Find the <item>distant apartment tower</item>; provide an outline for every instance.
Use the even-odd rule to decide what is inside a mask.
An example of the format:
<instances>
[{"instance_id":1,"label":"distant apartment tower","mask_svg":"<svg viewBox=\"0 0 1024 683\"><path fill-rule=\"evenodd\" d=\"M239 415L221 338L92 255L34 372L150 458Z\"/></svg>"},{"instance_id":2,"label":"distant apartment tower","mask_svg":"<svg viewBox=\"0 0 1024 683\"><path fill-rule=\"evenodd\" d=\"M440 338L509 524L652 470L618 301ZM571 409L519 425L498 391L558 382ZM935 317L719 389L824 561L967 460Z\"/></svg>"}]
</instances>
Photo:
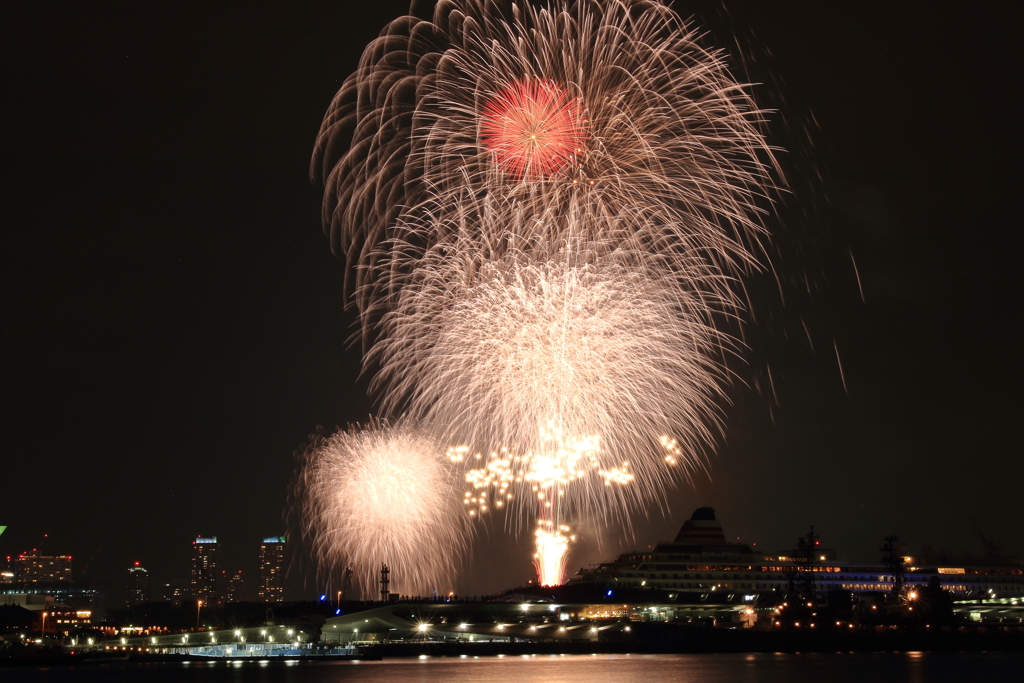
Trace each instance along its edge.
<instances>
[{"instance_id":1,"label":"distant apartment tower","mask_svg":"<svg viewBox=\"0 0 1024 683\"><path fill-rule=\"evenodd\" d=\"M236 602L244 602L246 598L245 589L245 585L242 570L238 570L229 576L226 572L222 572L222 580L225 590L225 601L229 603Z\"/></svg>"},{"instance_id":2,"label":"distant apartment tower","mask_svg":"<svg viewBox=\"0 0 1024 683\"><path fill-rule=\"evenodd\" d=\"M179 579L173 579L160 585L158 599L169 603L176 608L181 606L182 602L189 597L190 589L190 582Z\"/></svg>"},{"instance_id":3,"label":"distant apartment tower","mask_svg":"<svg viewBox=\"0 0 1024 683\"><path fill-rule=\"evenodd\" d=\"M283 602L284 586L284 566L285 536L265 538L260 546L259 559L259 573L258 600L264 602Z\"/></svg>"},{"instance_id":4,"label":"distant apartment tower","mask_svg":"<svg viewBox=\"0 0 1024 683\"><path fill-rule=\"evenodd\" d=\"M41 555L34 551L22 554L15 558L14 578L16 582L26 584L44 584L64 582L70 582L72 578L71 569L72 556L49 556Z\"/></svg>"},{"instance_id":5,"label":"distant apartment tower","mask_svg":"<svg viewBox=\"0 0 1024 683\"><path fill-rule=\"evenodd\" d=\"M128 591L127 604L130 607L150 601L148 571L141 566L139 562L134 562L133 566L129 568L128 573L127 587Z\"/></svg>"},{"instance_id":6,"label":"distant apartment tower","mask_svg":"<svg viewBox=\"0 0 1024 683\"><path fill-rule=\"evenodd\" d=\"M215 604L218 600L218 594L217 587L219 576L217 569L218 546L216 537L208 538L198 537L192 544L191 592L193 598L201 600L206 604Z\"/></svg>"}]
</instances>

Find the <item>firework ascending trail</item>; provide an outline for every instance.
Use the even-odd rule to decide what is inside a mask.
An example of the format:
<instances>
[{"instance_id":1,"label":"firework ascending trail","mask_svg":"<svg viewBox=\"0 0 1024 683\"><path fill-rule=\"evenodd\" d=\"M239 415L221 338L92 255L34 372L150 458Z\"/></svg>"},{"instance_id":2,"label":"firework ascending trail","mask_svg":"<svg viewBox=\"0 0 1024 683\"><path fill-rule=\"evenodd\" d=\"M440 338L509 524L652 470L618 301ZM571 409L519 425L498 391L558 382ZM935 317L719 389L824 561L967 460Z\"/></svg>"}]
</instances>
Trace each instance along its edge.
<instances>
[{"instance_id":1,"label":"firework ascending trail","mask_svg":"<svg viewBox=\"0 0 1024 683\"><path fill-rule=\"evenodd\" d=\"M294 492L304 532L317 557L321 571L328 576L339 576L342 568L351 567L364 599L374 599L377 571L384 562L391 568L391 589L404 594L428 594L431 589L450 587L471 533L458 497L458 478L443 450L433 440L407 426L374 423L366 427L357 427L325 437L315 437L304 453Z\"/></svg>"},{"instance_id":2,"label":"firework ascending trail","mask_svg":"<svg viewBox=\"0 0 1024 683\"><path fill-rule=\"evenodd\" d=\"M369 368L379 368L374 383L386 414L407 414L446 444L472 444L450 459L468 469L468 509L483 513L486 499L537 522L538 566L544 582L558 582L569 538L564 520L584 515L605 523L628 521L628 513L658 499L674 476L666 464L691 468L714 441L725 358L737 346L719 325L744 310L735 278L757 267L764 232L758 208L771 188L775 162L761 132L764 114L729 73L719 53L703 48L695 31L658 0L551 0L542 7L499 0L437 1L432 19L397 19L369 47L330 107L317 140L311 175L326 184L323 221L335 251L345 254L353 274ZM471 463L459 457L480 449L480 460Z\"/></svg>"}]
</instances>

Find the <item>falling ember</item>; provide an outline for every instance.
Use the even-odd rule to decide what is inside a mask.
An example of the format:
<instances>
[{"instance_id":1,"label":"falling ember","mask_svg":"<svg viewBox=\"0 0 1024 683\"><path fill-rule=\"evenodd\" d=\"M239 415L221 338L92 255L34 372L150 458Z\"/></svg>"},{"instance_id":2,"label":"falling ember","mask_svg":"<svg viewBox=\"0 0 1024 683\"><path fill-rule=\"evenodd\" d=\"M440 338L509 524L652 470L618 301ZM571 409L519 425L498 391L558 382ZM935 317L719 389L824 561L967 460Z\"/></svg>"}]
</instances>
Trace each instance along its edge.
<instances>
[{"instance_id":1,"label":"falling ember","mask_svg":"<svg viewBox=\"0 0 1024 683\"><path fill-rule=\"evenodd\" d=\"M595 474L604 480L605 485L631 483L634 477L629 471L629 462L602 468L599 436L592 436L578 439L565 436L550 420L547 427L540 430L543 449L536 453L514 454L503 448L498 452L489 453L483 467L466 469L465 481L472 488L464 492L463 503L470 512L485 513L488 495L494 496L495 507L501 507L515 498L514 491L525 501L534 500L553 526L558 525L560 500L570 484L583 484L588 475ZM467 451L465 446L448 448L447 457L452 464L461 463ZM521 511L533 513L532 506ZM473 460L482 458L481 454L476 453Z\"/></svg>"},{"instance_id":2,"label":"falling ember","mask_svg":"<svg viewBox=\"0 0 1024 683\"><path fill-rule=\"evenodd\" d=\"M486 513L489 492L494 498L494 507L500 508L517 498L511 491L517 491L522 501L535 501L536 509L529 502L520 508L524 512L539 513L536 541L535 565L541 585L561 585L569 545L576 537L567 535L570 529L560 521L566 513L566 492L573 488L571 497L594 496L594 490L586 488L586 480L595 475L605 486L630 484L634 478L627 460L616 466L602 467L600 440L598 436L575 438L566 435L552 419L540 428L541 451L517 455L504 448L489 454L483 467L467 469L464 480L472 488L464 492L463 504L471 517ZM468 451L466 446L448 448L447 459L454 465L463 462ZM473 460L480 459L482 454L475 454Z\"/></svg>"},{"instance_id":3,"label":"falling ember","mask_svg":"<svg viewBox=\"0 0 1024 683\"><path fill-rule=\"evenodd\" d=\"M488 100L483 108L480 134L482 145L493 153L498 165L511 175L519 179L543 178L559 172L583 153L587 130L585 115L579 100L557 84L543 79L528 80L524 79L505 87Z\"/></svg>"},{"instance_id":4,"label":"falling ember","mask_svg":"<svg viewBox=\"0 0 1024 683\"><path fill-rule=\"evenodd\" d=\"M670 465L675 465L681 460L686 461L681 447L676 439L665 436L661 436L660 441L666 453L664 457L665 462Z\"/></svg>"}]
</instances>

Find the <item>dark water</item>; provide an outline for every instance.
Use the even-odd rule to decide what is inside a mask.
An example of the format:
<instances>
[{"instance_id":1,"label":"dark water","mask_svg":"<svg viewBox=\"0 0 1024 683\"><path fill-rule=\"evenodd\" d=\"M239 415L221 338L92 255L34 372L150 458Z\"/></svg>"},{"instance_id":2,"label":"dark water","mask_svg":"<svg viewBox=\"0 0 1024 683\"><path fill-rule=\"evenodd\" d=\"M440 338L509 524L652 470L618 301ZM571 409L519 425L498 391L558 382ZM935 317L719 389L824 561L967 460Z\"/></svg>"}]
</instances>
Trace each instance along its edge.
<instances>
[{"instance_id":1,"label":"dark water","mask_svg":"<svg viewBox=\"0 0 1024 683\"><path fill-rule=\"evenodd\" d=\"M988 681L1024 681L1024 653L977 653L759 654L522 656L412 659L377 662L340 662L306 663L271 662L85 665L70 667L0 669L0 678L4 683L25 681L82 682L125 682L168 683L182 681L193 683L316 683L339 682L374 683L394 682L495 683L537 683L555 681L562 683L657 683L664 681L687 683L746 683L750 682L809 683L965 683Z\"/></svg>"}]
</instances>

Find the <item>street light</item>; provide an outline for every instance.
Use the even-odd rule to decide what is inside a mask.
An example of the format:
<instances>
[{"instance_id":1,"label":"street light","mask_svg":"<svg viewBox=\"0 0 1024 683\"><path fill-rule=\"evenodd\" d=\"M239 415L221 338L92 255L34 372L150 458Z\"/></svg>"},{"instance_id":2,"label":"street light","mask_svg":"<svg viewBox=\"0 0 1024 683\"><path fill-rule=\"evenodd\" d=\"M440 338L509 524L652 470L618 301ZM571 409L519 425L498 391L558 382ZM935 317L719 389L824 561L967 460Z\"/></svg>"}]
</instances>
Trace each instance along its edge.
<instances>
[{"instance_id":1,"label":"street light","mask_svg":"<svg viewBox=\"0 0 1024 683\"><path fill-rule=\"evenodd\" d=\"M200 611L203 604L203 599L202 601L201 599L197 601L197 615L196 628L198 631L199 625L200 615Z\"/></svg>"},{"instance_id":2,"label":"street light","mask_svg":"<svg viewBox=\"0 0 1024 683\"><path fill-rule=\"evenodd\" d=\"M47 616L47 612L43 611L42 614L41 637L45 639L45 621Z\"/></svg>"}]
</instances>

